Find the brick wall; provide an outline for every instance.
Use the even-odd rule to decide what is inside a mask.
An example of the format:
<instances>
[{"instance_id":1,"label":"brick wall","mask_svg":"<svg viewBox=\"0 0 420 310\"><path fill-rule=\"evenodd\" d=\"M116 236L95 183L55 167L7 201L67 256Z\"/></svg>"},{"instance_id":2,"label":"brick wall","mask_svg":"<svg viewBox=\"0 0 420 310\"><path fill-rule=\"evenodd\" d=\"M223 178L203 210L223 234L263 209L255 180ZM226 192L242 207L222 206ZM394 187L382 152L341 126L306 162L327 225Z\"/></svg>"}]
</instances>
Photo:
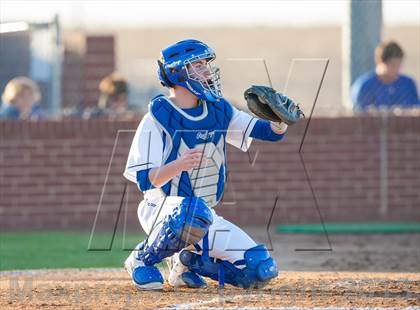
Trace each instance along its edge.
<instances>
[{"instance_id":1,"label":"brick wall","mask_svg":"<svg viewBox=\"0 0 420 310\"><path fill-rule=\"evenodd\" d=\"M100 93L98 88L99 86L99 82L107 75L111 73L115 70L114 36L87 36L86 41L85 70L85 80L86 104L89 105L94 105L97 103Z\"/></svg>"},{"instance_id":2,"label":"brick wall","mask_svg":"<svg viewBox=\"0 0 420 310\"><path fill-rule=\"evenodd\" d=\"M61 229L77 229L90 230L94 221L104 184L105 188L97 221L98 229L110 230L115 225L125 183L122 173L128 150L137 122L113 122L97 120L93 121L38 122L34 123L0 122L0 230ZM420 220L420 117L397 117L389 119L387 124L381 118L361 117L362 118L312 119L302 152L319 207L326 221L377 221L390 220L409 221ZM278 143L254 142L249 153L242 153L232 147L228 148L229 176L223 203L216 210L225 217L240 224L266 224L273 212L272 224L285 223L319 222L319 216L298 153L300 142L306 122L291 128L285 139ZM136 207L142 196L134 184L129 184L124 197L119 218L119 228L125 226L130 229L139 229L136 214ZM109 166L112 153L113 159Z\"/></svg>"},{"instance_id":3,"label":"brick wall","mask_svg":"<svg viewBox=\"0 0 420 310\"><path fill-rule=\"evenodd\" d=\"M83 33L74 32L65 34L64 39L64 53L63 66L62 87L63 107L83 106L82 107L95 105L99 98L99 83L105 76L111 73L115 70L115 58L114 37L111 35L86 35Z\"/></svg>"}]
</instances>

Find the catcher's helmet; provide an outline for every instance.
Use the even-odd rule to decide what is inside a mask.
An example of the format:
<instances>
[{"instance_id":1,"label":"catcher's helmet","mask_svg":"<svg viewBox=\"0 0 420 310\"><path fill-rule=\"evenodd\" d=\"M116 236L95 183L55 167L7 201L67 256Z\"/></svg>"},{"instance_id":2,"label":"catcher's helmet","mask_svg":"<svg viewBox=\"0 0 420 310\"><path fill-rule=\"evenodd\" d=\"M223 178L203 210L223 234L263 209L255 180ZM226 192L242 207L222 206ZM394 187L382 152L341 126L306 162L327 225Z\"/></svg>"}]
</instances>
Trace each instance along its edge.
<instances>
[{"instance_id":1,"label":"catcher's helmet","mask_svg":"<svg viewBox=\"0 0 420 310\"><path fill-rule=\"evenodd\" d=\"M159 78L163 86L170 87L177 85L184 87L200 99L212 101L218 101L222 96L219 73L218 68L211 66L210 62L216 58L214 51L206 44L197 40L190 39L178 42L166 48L161 52L161 56L158 62L158 72ZM192 64L195 62L203 59L206 60L206 75L202 72L197 71Z\"/></svg>"}]
</instances>

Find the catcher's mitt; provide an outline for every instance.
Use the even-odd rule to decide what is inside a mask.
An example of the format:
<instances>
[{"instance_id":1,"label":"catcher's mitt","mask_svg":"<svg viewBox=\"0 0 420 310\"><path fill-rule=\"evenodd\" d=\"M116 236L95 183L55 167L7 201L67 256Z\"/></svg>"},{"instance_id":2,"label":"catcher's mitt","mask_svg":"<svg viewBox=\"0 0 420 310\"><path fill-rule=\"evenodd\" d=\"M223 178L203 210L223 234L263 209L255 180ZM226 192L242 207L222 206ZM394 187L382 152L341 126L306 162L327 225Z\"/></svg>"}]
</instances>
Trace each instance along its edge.
<instances>
[{"instance_id":1,"label":"catcher's mitt","mask_svg":"<svg viewBox=\"0 0 420 310\"><path fill-rule=\"evenodd\" d=\"M243 93L247 103L247 105L250 111L256 115L257 117L275 122L279 122L281 121L289 125L293 125L305 116L304 115L298 104L294 103L291 99L284 95L275 91L273 88L265 86L257 86L253 85Z\"/></svg>"}]
</instances>

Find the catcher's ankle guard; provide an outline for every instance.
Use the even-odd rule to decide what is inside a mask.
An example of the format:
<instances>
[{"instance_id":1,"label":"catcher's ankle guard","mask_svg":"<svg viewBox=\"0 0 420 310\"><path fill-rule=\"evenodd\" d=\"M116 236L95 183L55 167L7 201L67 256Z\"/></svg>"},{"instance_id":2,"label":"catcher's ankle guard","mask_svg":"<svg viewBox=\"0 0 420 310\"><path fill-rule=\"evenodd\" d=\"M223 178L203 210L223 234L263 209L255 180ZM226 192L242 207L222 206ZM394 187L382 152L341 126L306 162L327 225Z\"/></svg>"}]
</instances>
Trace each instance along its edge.
<instances>
[{"instance_id":1,"label":"catcher's ankle guard","mask_svg":"<svg viewBox=\"0 0 420 310\"><path fill-rule=\"evenodd\" d=\"M181 277L184 283L190 288L202 288L206 286L207 286L207 284L203 278L195 273L191 271L187 271L187 272L182 273Z\"/></svg>"},{"instance_id":2,"label":"catcher's ankle guard","mask_svg":"<svg viewBox=\"0 0 420 310\"><path fill-rule=\"evenodd\" d=\"M209 277L214 280L218 281L222 288L225 282L232 285L243 288L259 288L265 285L273 278L277 277L278 273L278 268L276 262L271 258L267 249L264 245L258 245L249 249L245 252L243 260L237 261L233 264L227 261L211 258L205 259L200 255L184 249L180 254L180 261L192 271L202 276ZM241 269L235 266L246 265Z\"/></svg>"}]
</instances>

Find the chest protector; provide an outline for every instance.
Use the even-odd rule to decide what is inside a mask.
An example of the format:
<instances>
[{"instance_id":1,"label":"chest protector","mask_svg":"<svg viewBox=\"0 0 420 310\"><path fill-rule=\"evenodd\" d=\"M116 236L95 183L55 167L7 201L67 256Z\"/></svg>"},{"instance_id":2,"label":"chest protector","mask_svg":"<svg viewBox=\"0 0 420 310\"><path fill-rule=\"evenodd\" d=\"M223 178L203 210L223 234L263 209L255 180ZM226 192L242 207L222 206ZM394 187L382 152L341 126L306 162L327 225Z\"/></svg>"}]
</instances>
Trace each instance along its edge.
<instances>
[{"instance_id":1,"label":"chest protector","mask_svg":"<svg viewBox=\"0 0 420 310\"><path fill-rule=\"evenodd\" d=\"M163 94L152 99L149 106L149 112L163 131L164 153L164 163L166 164L173 161L184 154L187 150L195 148L203 150L203 156L199 166L189 171L184 171L162 187L166 195L186 197L201 197L211 207L215 206L221 199L226 178L226 168L225 141L228 127L233 115L233 110L231 106L226 100L222 99L218 102L203 103L203 113L198 116L191 116L168 100Z\"/></svg>"}]
</instances>

